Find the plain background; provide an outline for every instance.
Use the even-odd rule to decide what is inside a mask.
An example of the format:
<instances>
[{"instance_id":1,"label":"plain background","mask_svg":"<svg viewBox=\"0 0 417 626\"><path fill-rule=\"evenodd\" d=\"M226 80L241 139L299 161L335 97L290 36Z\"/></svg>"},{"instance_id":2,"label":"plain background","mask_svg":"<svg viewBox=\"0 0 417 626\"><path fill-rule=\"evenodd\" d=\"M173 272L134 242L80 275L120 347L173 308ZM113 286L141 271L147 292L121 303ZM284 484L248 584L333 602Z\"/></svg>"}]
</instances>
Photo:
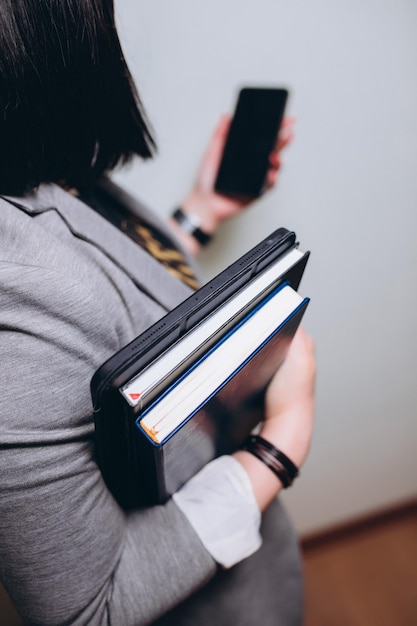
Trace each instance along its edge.
<instances>
[{"instance_id":1,"label":"plain background","mask_svg":"<svg viewBox=\"0 0 417 626\"><path fill-rule=\"evenodd\" d=\"M289 1L275 0L116 0L117 20L124 51L155 130L160 152L152 163L137 162L115 178L162 215L168 215L190 189L204 148L221 113L232 110L238 88L243 85L279 85L291 89L288 112L297 118L295 140L282 157L284 162L277 187L249 210L222 228L201 259L207 279L280 225L295 230L303 248L313 252L299 292L312 298L304 325L316 340L318 363L318 397L316 429L311 454L296 485L283 496L300 533L310 533L417 497L417 365L416 361L417 193L417 39L415 35L417 5L413 0Z\"/></svg>"}]
</instances>

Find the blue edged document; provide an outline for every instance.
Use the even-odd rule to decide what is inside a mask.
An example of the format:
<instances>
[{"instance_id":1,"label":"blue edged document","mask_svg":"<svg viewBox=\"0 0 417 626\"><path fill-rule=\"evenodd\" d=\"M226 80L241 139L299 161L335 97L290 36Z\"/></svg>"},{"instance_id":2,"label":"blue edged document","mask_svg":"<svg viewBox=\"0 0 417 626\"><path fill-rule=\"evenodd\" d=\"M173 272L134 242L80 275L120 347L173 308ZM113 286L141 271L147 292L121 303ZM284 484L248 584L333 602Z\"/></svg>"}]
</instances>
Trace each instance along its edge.
<instances>
[{"instance_id":1,"label":"blue edged document","mask_svg":"<svg viewBox=\"0 0 417 626\"><path fill-rule=\"evenodd\" d=\"M141 414L136 419L135 426L140 432L141 440L139 449L149 448L148 456L153 458L150 483L158 501L164 501L198 470L214 457L233 451L262 419L263 398L267 385L284 359L290 342L300 322L308 302L285 283L251 312L194 364Z\"/></svg>"}]
</instances>

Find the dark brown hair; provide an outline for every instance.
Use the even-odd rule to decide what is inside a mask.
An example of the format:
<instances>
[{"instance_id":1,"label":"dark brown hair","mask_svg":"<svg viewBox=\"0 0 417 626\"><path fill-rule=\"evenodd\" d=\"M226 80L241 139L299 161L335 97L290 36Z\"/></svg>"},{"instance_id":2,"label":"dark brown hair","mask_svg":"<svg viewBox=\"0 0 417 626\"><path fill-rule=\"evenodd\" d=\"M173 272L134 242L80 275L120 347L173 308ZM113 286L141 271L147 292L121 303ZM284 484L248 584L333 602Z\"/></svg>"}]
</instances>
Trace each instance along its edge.
<instances>
[{"instance_id":1,"label":"dark brown hair","mask_svg":"<svg viewBox=\"0 0 417 626\"><path fill-rule=\"evenodd\" d=\"M20 194L45 182L59 182L81 189L91 186L98 177L136 155L145 158L152 156L155 146L144 111L123 55L116 30L112 0L2 0L0 21L0 194Z\"/></svg>"}]
</instances>

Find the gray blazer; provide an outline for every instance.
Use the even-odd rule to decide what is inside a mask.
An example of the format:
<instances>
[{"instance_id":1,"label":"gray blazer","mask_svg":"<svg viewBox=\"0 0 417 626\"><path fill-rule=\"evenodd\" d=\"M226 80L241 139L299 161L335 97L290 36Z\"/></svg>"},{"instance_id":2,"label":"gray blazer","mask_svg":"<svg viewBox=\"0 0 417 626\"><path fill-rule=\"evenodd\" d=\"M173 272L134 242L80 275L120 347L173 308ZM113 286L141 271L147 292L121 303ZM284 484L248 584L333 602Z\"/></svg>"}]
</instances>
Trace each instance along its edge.
<instances>
[{"instance_id":1,"label":"gray blazer","mask_svg":"<svg viewBox=\"0 0 417 626\"><path fill-rule=\"evenodd\" d=\"M94 461L92 409L88 384L95 370L110 356L191 293L188 288L170 275L160 264L82 202L53 184L25 198L10 198L19 208L0 198L0 290L1 294L0 443L0 575L19 610L31 620L44 626L57 623L137 625L149 622L205 582L215 571L216 565L174 503L124 515L106 488ZM108 191L117 194L130 209L152 220L156 219L137 203L108 182Z\"/></svg>"},{"instance_id":2,"label":"gray blazer","mask_svg":"<svg viewBox=\"0 0 417 626\"><path fill-rule=\"evenodd\" d=\"M174 502L126 514L120 509L105 486L94 459L94 432L89 385L93 373L104 361L191 293L143 250L87 206L57 186L47 184L28 197L0 199L0 349L0 577L23 617L42 626L63 624L133 626L149 624L210 580L216 572L216 564ZM301 625L300 569L295 536L281 509L271 527L275 535L274 544L266 542L253 561L263 564L269 559L271 568L261 576L251 574L251 559L230 571L230 588L217 575L204 590L205 600L197 594L181 605L195 617L184 617L184 623L219 623L218 614L224 615L225 624ZM110 182L105 183L108 193L115 194L128 208L152 222L157 218ZM172 621L162 623L183 624L177 612ZM230 598L234 601L233 618L228 615ZM251 590L259 599L258 606L253 603ZM256 593L253 577L260 588ZM242 618L235 617L240 608Z\"/></svg>"}]
</instances>

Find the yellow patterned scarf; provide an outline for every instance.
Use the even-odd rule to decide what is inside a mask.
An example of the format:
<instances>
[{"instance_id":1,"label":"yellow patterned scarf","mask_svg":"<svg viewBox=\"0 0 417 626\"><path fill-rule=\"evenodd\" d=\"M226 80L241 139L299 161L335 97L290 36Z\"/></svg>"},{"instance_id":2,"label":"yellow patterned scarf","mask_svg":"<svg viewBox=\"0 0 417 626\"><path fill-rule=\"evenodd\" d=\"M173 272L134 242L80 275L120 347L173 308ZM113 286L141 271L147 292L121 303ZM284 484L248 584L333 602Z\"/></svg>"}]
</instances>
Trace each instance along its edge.
<instances>
[{"instance_id":1,"label":"yellow patterned scarf","mask_svg":"<svg viewBox=\"0 0 417 626\"><path fill-rule=\"evenodd\" d=\"M178 250L169 245L167 240L158 232L153 229L148 225L145 225L133 215L129 215L122 218L119 225L120 229L147 251L156 259L173 275L181 280L193 289L198 289L199 285L191 267L187 263L183 254Z\"/></svg>"}]
</instances>

